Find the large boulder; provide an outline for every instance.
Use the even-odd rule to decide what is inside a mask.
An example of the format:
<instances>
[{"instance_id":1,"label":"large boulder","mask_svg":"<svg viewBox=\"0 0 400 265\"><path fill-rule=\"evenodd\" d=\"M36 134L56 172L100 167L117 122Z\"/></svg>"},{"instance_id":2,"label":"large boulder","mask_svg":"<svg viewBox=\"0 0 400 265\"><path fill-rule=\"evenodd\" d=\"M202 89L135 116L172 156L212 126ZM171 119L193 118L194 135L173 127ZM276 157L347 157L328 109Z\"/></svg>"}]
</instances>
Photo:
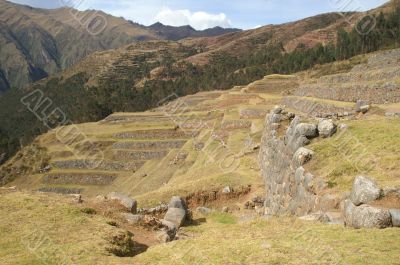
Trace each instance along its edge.
<instances>
[{"instance_id":1,"label":"large boulder","mask_svg":"<svg viewBox=\"0 0 400 265\"><path fill-rule=\"evenodd\" d=\"M107 198L110 200L114 200L116 201L123 206L132 213L135 214L137 213L137 201L129 197L119 193L115 192L112 192L108 194Z\"/></svg>"},{"instance_id":2,"label":"large boulder","mask_svg":"<svg viewBox=\"0 0 400 265\"><path fill-rule=\"evenodd\" d=\"M185 220L186 216L186 212L184 209L178 208L169 208L165 216L164 215L164 220L172 223L178 228L182 226Z\"/></svg>"},{"instance_id":3,"label":"large boulder","mask_svg":"<svg viewBox=\"0 0 400 265\"><path fill-rule=\"evenodd\" d=\"M184 222L188 215L188 210L186 202L181 198L177 196L173 196L168 206L168 210L165 216L164 217L164 221L167 221L172 223L178 228L183 225Z\"/></svg>"},{"instance_id":4,"label":"large boulder","mask_svg":"<svg viewBox=\"0 0 400 265\"><path fill-rule=\"evenodd\" d=\"M323 119L318 123L318 127L319 135L324 138L326 138L330 137L337 132L337 127L332 120L328 119Z\"/></svg>"},{"instance_id":5,"label":"large boulder","mask_svg":"<svg viewBox=\"0 0 400 265\"><path fill-rule=\"evenodd\" d=\"M366 177L362 176L357 176L355 179L350 197L350 198L354 205L358 206L375 200L378 199L381 193L381 190L376 183L376 182Z\"/></svg>"},{"instance_id":6,"label":"large boulder","mask_svg":"<svg viewBox=\"0 0 400 265\"><path fill-rule=\"evenodd\" d=\"M313 124L303 123L301 123L297 125L295 129L295 134L298 136L304 136L308 138L314 138L318 136L317 126Z\"/></svg>"},{"instance_id":7,"label":"large boulder","mask_svg":"<svg viewBox=\"0 0 400 265\"><path fill-rule=\"evenodd\" d=\"M377 208L373 207L369 205L363 205L354 208L352 215L352 227L357 228L384 228L392 226L392 218L389 210Z\"/></svg>"},{"instance_id":8,"label":"large boulder","mask_svg":"<svg viewBox=\"0 0 400 265\"><path fill-rule=\"evenodd\" d=\"M391 215L392 221L392 225L395 227L400 227L400 209L390 209L389 211Z\"/></svg>"}]
</instances>

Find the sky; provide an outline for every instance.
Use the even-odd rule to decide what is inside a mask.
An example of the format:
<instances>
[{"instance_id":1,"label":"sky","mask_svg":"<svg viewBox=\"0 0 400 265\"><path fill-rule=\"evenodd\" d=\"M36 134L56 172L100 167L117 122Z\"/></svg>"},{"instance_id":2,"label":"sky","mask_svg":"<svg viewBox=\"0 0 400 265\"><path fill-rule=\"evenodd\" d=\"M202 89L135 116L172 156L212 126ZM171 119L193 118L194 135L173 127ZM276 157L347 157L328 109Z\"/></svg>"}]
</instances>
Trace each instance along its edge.
<instances>
[{"instance_id":1,"label":"sky","mask_svg":"<svg viewBox=\"0 0 400 265\"><path fill-rule=\"evenodd\" d=\"M364 11L374 8L387 2L387 0L246 0L155 0L39 0L10 0L13 2L43 8L73 7L80 10L91 9L101 10L112 15L125 18L144 25L150 25L156 22L174 26L190 25L196 29L200 30L216 26L227 27L232 27L244 29L252 29L263 25L284 23L327 12Z\"/></svg>"}]
</instances>

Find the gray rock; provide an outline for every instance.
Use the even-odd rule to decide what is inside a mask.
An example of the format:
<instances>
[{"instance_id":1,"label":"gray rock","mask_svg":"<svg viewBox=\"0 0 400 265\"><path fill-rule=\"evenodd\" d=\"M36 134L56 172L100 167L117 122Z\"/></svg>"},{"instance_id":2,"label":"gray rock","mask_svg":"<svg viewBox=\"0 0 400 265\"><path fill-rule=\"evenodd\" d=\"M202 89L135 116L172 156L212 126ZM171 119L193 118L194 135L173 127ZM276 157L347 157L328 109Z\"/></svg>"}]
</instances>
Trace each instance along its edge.
<instances>
[{"instance_id":1,"label":"gray rock","mask_svg":"<svg viewBox=\"0 0 400 265\"><path fill-rule=\"evenodd\" d=\"M332 120L324 119L318 123L318 127L319 135L324 138L327 138L332 136L332 135L336 133L337 129L337 127Z\"/></svg>"},{"instance_id":2,"label":"gray rock","mask_svg":"<svg viewBox=\"0 0 400 265\"><path fill-rule=\"evenodd\" d=\"M353 227L353 214L356 207L352 202L351 200L345 200L343 206L343 214L344 222L345 226Z\"/></svg>"},{"instance_id":3,"label":"gray rock","mask_svg":"<svg viewBox=\"0 0 400 265\"><path fill-rule=\"evenodd\" d=\"M356 108L356 112L361 112L365 113L363 111L367 110L368 111L370 106L370 102L367 100L357 100L355 110Z\"/></svg>"},{"instance_id":4,"label":"gray rock","mask_svg":"<svg viewBox=\"0 0 400 265\"><path fill-rule=\"evenodd\" d=\"M136 225L143 221L143 215L127 213L125 213L121 215L124 217L124 218L129 224Z\"/></svg>"},{"instance_id":5,"label":"gray rock","mask_svg":"<svg viewBox=\"0 0 400 265\"><path fill-rule=\"evenodd\" d=\"M231 187L228 186L226 187L222 190L223 195L224 194L228 194L233 192L233 189Z\"/></svg>"},{"instance_id":6,"label":"gray rock","mask_svg":"<svg viewBox=\"0 0 400 265\"><path fill-rule=\"evenodd\" d=\"M212 210L206 207L198 207L196 210L202 214L204 215L208 215L212 213Z\"/></svg>"},{"instance_id":7,"label":"gray rock","mask_svg":"<svg viewBox=\"0 0 400 265\"><path fill-rule=\"evenodd\" d=\"M346 124L340 124L339 127L339 129L343 131L348 129L349 126Z\"/></svg>"},{"instance_id":8,"label":"gray rock","mask_svg":"<svg viewBox=\"0 0 400 265\"><path fill-rule=\"evenodd\" d=\"M164 221L167 221L172 223L178 228L182 226L186 218L186 214L187 214L186 210L181 208L169 208L165 216L164 217Z\"/></svg>"},{"instance_id":9,"label":"gray rock","mask_svg":"<svg viewBox=\"0 0 400 265\"><path fill-rule=\"evenodd\" d=\"M300 147L293 156L293 160L294 162L297 166L301 166L305 164L311 160L314 154L314 152L313 151L303 147Z\"/></svg>"},{"instance_id":10,"label":"gray rock","mask_svg":"<svg viewBox=\"0 0 400 265\"><path fill-rule=\"evenodd\" d=\"M352 227L357 228L384 228L392 226L392 218L389 210L376 208L368 205L363 205L354 208L352 215Z\"/></svg>"},{"instance_id":11,"label":"gray rock","mask_svg":"<svg viewBox=\"0 0 400 265\"><path fill-rule=\"evenodd\" d=\"M161 220L161 224L163 227L161 230L158 234L158 238L160 242L165 243L173 241L176 237L178 230L177 226L173 223L169 221L165 220Z\"/></svg>"},{"instance_id":12,"label":"gray rock","mask_svg":"<svg viewBox=\"0 0 400 265\"><path fill-rule=\"evenodd\" d=\"M280 114L272 114L271 116L270 114L270 119L271 123L280 123L282 120L282 115Z\"/></svg>"},{"instance_id":13,"label":"gray rock","mask_svg":"<svg viewBox=\"0 0 400 265\"><path fill-rule=\"evenodd\" d=\"M317 126L313 124L301 123L296 126L295 131L296 135L300 136L304 136L308 138L314 138L318 136Z\"/></svg>"},{"instance_id":14,"label":"gray rock","mask_svg":"<svg viewBox=\"0 0 400 265\"><path fill-rule=\"evenodd\" d=\"M376 183L376 182L366 177L362 176L357 176L355 179L350 197L350 198L354 205L358 206L375 200L379 198L381 191L381 190Z\"/></svg>"},{"instance_id":15,"label":"gray rock","mask_svg":"<svg viewBox=\"0 0 400 265\"><path fill-rule=\"evenodd\" d=\"M110 192L107 197L109 200L113 200L118 201L119 205L120 204L129 210L130 212L135 214L137 211L137 201L127 196L114 192Z\"/></svg>"},{"instance_id":16,"label":"gray rock","mask_svg":"<svg viewBox=\"0 0 400 265\"><path fill-rule=\"evenodd\" d=\"M82 197L80 194L72 194L73 202L79 204L83 202Z\"/></svg>"},{"instance_id":17,"label":"gray rock","mask_svg":"<svg viewBox=\"0 0 400 265\"><path fill-rule=\"evenodd\" d=\"M361 106L359 110L359 112L363 113L364 114L368 112L370 108L370 106L368 105L364 105L366 106Z\"/></svg>"},{"instance_id":18,"label":"gray rock","mask_svg":"<svg viewBox=\"0 0 400 265\"><path fill-rule=\"evenodd\" d=\"M329 224L342 225L344 224L342 216L340 213L341 212L327 212L323 215L325 216L321 219L323 219L325 223Z\"/></svg>"},{"instance_id":19,"label":"gray rock","mask_svg":"<svg viewBox=\"0 0 400 265\"><path fill-rule=\"evenodd\" d=\"M169 203L168 208L175 208L184 209L186 212L188 208L186 203L185 200L178 196L173 196L175 197L172 197Z\"/></svg>"},{"instance_id":20,"label":"gray rock","mask_svg":"<svg viewBox=\"0 0 400 265\"><path fill-rule=\"evenodd\" d=\"M392 223L393 227L400 227L400 209L390 209L389 211L391 215Z\"/></svg>"},{"instance_id":21,"label":"gray rock","mask_svg":"<svg viewBox=\"0 0 400 265\"><path fill-rule=\"evenodd\" d=\"M273 111L274 114L281 114L283 110L284 109L278 106L274 108Z\"/></svg>"}]
</instances>

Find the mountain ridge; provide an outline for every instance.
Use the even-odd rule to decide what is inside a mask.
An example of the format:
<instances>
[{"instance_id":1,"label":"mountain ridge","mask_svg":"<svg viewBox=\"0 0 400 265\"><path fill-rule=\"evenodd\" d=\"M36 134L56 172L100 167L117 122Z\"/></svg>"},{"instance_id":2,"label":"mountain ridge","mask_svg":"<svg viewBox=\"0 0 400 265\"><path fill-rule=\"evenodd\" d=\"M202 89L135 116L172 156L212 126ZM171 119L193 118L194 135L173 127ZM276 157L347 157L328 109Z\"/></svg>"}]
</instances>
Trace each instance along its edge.
<instances>
[{"instance_id":1,"label":"mountain ridge","mask_svg":"<svg viewBox=\"0 0 400 265\"><path fill-rule=\"evenodd\" d=\"M118 48L137 41L172 39L177 40L189 37L213 36L238 30L236 29L222 29L207 31L186 30L182 27L170 27L165 26L157 30L120 18L109 15L102 11L92 10L80 11L67 7L52 9L40 9L0 0L0 43L3 47L0 53L0 69L2 73L0 77L0 91L4 91L14 87L19 88L65 69L71 66L93 52Z\"/></svg>"}]
</instances>

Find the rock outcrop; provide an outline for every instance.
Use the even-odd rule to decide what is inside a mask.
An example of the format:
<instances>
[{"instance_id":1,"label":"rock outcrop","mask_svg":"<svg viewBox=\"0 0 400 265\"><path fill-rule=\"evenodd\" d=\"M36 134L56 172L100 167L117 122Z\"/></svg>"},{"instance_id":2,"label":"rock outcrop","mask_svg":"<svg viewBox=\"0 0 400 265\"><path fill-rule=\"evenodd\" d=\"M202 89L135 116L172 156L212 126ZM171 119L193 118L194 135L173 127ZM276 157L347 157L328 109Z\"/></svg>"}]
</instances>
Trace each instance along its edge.
<instances>
[{"instance_id":1,"label":"rock outcrop","mask_svg":"<svg viewBox=\"0 0 400 265\"><path fill-rule=\"evenodd\" d=\"M137 201L129 197L119 193L115 192L112 192L108 194L107 197L109 200L114 200L116 201L123 206L132 213L135 214L136 214L137 210Z\"/></svg>"}]
</instances>

